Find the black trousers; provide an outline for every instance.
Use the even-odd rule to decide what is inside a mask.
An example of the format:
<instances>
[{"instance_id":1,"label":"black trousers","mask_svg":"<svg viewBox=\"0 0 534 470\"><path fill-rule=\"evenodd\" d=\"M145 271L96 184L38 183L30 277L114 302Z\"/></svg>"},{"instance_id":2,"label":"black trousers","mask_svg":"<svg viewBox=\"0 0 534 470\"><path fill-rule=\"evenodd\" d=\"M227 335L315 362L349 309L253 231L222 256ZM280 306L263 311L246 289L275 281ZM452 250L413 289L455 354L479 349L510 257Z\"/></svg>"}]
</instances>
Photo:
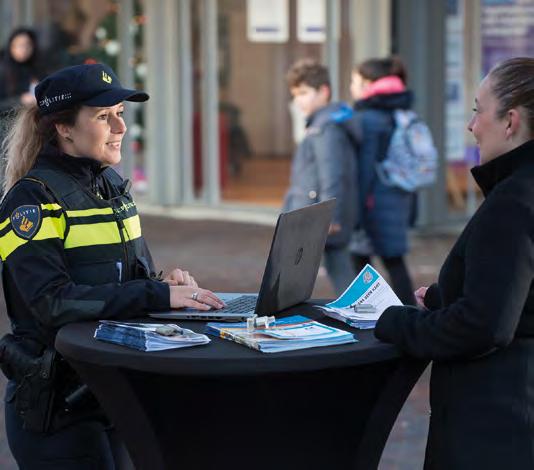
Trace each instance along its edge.
<instances>
[{"instance_id":1,"label":"black trousers","mask_svg":"<svg viewBox=\"0 0 534 470\"><path fill-rule=\"evenodd\" d=\"M7 387L5 405L5 419L8 442L11 451L21 470L110 470L131 468L126 450L123 445L119 443L115 435L102 423L98 421L82 421L50 434L44 434L23 430L22 421L15 409L15 405L12 399L14 383L10 382Z\"/></svg>"}]
</instances>

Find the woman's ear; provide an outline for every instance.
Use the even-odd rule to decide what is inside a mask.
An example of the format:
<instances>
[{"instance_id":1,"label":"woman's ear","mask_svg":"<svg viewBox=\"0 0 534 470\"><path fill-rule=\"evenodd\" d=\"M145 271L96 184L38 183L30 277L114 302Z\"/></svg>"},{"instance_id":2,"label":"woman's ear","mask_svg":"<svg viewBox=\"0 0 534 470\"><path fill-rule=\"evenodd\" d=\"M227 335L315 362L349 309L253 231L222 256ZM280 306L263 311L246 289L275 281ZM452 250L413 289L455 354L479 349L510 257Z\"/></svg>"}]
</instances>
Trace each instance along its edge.
<instances>
[{"instance_id":1,"label":"woman's ear","mask_svg":"<svg viewBox=\"0 0 534 470\"><path fill-rule=\"evenodd\" d=\"M506 139L517 138L522 138L527 129L523 114L519 108L513 108L508 111L506 116L507 124L505 135Z\"/></svg>"},{"instance_id":2,"label":"woman's ear","mask_svg":"<svg viewBox=\"0 0 534 470\"><path fill-rule=\"evenodd\" d=\"M71 127L65 124L55 124L56 131L61 138L69 142L72 142L71 133Z\"/></svg>"}]
</instances>

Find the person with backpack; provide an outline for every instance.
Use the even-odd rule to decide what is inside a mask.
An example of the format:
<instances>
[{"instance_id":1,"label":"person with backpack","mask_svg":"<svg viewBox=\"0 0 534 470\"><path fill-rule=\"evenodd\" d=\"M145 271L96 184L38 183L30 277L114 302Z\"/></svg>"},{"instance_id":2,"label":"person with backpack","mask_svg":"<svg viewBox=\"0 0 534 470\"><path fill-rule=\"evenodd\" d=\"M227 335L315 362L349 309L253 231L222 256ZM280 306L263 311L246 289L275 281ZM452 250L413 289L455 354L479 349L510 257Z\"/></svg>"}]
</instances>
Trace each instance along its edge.
<instances>
[{"instance_id":1,"label":"person with backpack","mask_svg":"<svg viewBox=\"0 0 534 470\"><path fill-rule=\"evenodd\" d=\"M413 98L411 91L407 90L405 84L406 73L403 64L396 58L371 58L353 68L350 92L355 101L353 121L359 126L358 137L358 184L360 211L360 234L368 237L372 253L353 253L353 261L357 273L370 261L370 254L379 256L389 274L392 287L399 298L404 304L415 304L412 284L404 258L408 250L408 233L410 218L414 200L414 193L399 187L384 177L385 173L381 169L381 163L385 161L395 128L395 112L399 110L409 110L412 104Z\"/></svg>"},{"instance_id":2,"label":"person with backpack","mask_svg":"<svg viewBox=\"0 0 534 470\"><path fill-rule=\"evenodd\" d=\"M331 90L328 70L322 65L310 59L303 59L295 63L287 73L287 82L296 107L302 112L306 119L305 137L300 143L293 158L289 188L286 194L283 210L289 211L332 198L336 198L336 205L324 253L325 266L337 295L341 294L353 280L355 276L348 245L353 228L357 210L355 184L355 151L347 133L340 123L352 117L352 111L347 105L331 102Z\"/></svg>"}]
</instances>

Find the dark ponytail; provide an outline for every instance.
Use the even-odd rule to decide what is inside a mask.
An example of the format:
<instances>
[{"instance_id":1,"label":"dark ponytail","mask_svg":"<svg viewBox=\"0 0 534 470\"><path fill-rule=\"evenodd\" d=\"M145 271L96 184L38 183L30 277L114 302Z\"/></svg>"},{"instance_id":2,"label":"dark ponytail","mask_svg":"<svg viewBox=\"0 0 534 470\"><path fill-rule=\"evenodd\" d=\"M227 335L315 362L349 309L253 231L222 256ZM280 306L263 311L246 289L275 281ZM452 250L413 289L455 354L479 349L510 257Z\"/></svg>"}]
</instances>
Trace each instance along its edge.
<instances>
[{"instance_id":1,"label":"dark ponytail","mask_svg":"<svg viewBox=\"0 0 534 470\"><path fill-rule=\"evenodd\" d=\"M499 104L496 116L500 119L504 118L508 110L519 107L523 109L526 115L527 122L531 135L534 136L534 58L526 57L518 57L503 61L495 66L488 74L491 89Z\"/></svg>"}]
</instances>

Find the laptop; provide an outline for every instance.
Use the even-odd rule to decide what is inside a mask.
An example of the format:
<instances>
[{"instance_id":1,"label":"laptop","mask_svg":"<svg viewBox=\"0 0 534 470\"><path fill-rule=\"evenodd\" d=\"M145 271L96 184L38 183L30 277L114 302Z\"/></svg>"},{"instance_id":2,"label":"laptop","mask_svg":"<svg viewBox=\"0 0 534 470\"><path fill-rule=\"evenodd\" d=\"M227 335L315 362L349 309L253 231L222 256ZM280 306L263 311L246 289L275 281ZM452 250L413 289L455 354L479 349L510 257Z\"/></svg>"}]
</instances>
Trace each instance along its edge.
<instances>
[{"instance_id":1,"label":"laptop","mask_svg":"<svg viewBox=\"0 0 534 470\"><path fill-rule=\"evenodd\" d=\"M275 229L260 289L259 294L216 293L228 306L219 310L202 311L194 309L186 309L149 313L152 318L165 319L219 321L243 321L255 314L259 316L275 314L285 309L305 301L310 297L313 290L335 204L335 199L329 200L280 214Z\"/></svg>"}]
</instances>

